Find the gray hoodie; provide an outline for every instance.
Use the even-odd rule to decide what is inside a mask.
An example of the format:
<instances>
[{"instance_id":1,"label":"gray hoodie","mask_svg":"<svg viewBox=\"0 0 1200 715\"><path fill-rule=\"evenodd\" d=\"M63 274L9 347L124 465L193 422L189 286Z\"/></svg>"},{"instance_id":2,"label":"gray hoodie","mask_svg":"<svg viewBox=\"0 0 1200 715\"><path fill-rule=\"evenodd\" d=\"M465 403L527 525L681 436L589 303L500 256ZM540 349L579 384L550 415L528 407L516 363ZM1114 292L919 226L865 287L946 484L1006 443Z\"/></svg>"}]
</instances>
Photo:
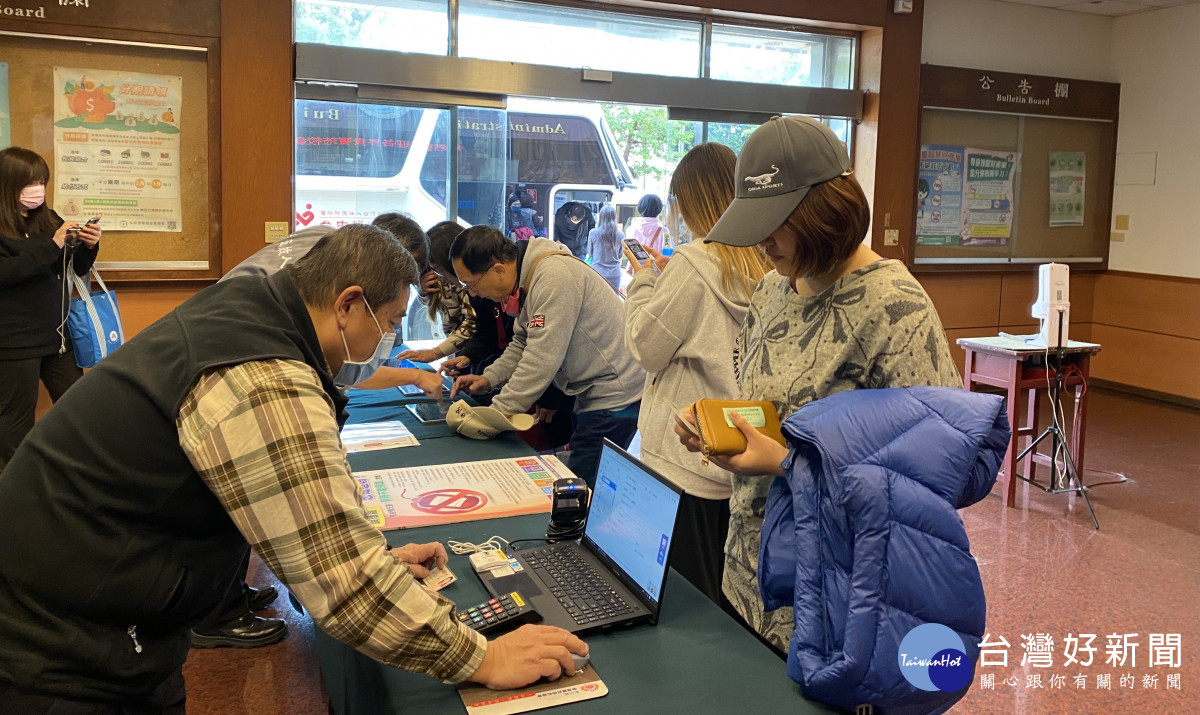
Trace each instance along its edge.
<instances>
[{"instance_id":1,"label":"gray hoodie","mask_svg":"<svg viewBox=\"0 0 1200 715\"><path fill-rule=\"evenodd\" d=\"M504 386L491 405L506 414L525 413L551 382L565 393L576 397L575 411L618 410L640 400L645 374L625 345L623 303L611 287L591 266L569 255L548 257L538 263L531 281L528 272L540 255L566 250L552 240L530 239L520 268L519 285L525 289L524 302L515 320L513 339L503 353L482 375L495 387Z\"/></svg>"},{"instance_id":2,"label":"gray hoodie","mask_svg":"<svg viewBox=\"0 0 1200 715\"><path fill-rule=\"evenodd\" d=\"M737 399L739 392L734 370L734 353L741 326L748 310L749 297L730 294L721 285L719 260L698 241L678 248L660 278L650 270L639 270L627 288L626 315L626 339L635 358L648 372L639 420L642 459L693 496L708 499L729 499L731 492L731 474L712 465L702 466L699 455L688 452L679 442L673 430L675 408L684 408L700 398Z\"/></svg>"}]
</instances>

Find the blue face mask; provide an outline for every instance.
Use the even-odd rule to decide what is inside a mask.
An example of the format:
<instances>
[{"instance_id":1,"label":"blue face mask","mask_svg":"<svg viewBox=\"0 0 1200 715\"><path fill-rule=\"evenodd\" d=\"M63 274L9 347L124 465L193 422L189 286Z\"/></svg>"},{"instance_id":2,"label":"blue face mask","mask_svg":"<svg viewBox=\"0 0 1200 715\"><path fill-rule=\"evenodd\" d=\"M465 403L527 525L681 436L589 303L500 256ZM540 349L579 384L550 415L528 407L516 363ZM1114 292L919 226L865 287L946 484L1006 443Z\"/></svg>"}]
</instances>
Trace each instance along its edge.
<instances>
[{"instance_id":1,"label":"blue face mask","mask_svg":"<svg viewBox=\"0 0 1200 715\"><path fill-rule=\"evenodd\" d=\"M334 376L334 382L339 385L350 386L358 384L370 378L389 357L396 340L396 332L385 332L380 328L381 338L372 356L364 361L356 361L351 358L343 330L339 328L346 353L346 358L337 372ZM378 328L378 324L373 311L364 297L364 302Z\"/></svg>"}]
</instances>

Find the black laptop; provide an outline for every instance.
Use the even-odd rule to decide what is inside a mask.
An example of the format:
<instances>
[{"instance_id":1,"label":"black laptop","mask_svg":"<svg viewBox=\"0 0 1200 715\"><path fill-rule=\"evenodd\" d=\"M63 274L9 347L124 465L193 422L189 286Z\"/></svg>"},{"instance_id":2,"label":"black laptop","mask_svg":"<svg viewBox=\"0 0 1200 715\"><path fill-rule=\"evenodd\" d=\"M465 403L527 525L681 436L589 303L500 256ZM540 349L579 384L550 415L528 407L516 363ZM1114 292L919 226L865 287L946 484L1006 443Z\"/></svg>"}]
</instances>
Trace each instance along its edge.
<instances>
[{"instance_id":1,"label":"black laptop","mask_svg":"<svg viewBox=\"0 0 1200 715\"><path fill-rule=\"evenodd\" d=\"M644 622L657 623L683 491L608 440L604 441L586 529L580 541L564 541L514 552L520 570L510 575L495 576L493 571L479 574L484 584L493 597L519 590L543 616L543 623L578 633L600 628Z\"/></svg>"}]
</instances>

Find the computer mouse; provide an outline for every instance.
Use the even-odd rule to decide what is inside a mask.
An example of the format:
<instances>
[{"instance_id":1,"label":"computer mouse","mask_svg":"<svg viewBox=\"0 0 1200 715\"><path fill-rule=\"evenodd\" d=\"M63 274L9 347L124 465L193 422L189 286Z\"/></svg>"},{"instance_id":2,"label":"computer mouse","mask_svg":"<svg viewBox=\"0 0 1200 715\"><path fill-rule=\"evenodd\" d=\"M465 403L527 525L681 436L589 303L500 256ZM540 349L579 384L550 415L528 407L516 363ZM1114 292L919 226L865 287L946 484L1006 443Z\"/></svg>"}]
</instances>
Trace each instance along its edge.
<instances>
[{"instance_id":1,"label":"computer mouse","mask_svg":"<svg viewBox=\"0 0 1200 715\"><path fill-rule=\"evenodd\" d=\"M574 668L576 673L578 673L589 663L589 655L582 655L571 653L574 663Z\"/></svg>"}]
</instances>

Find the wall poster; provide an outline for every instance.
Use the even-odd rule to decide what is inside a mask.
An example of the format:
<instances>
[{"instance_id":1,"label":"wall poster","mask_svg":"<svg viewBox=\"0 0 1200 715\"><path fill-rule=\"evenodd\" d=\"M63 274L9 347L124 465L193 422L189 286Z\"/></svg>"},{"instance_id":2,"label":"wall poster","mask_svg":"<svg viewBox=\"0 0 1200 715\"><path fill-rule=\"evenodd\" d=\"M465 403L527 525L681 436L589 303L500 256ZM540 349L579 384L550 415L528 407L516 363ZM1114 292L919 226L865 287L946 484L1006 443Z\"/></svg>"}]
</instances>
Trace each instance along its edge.
<instances>
[{"instance_id":1,"label":"wall poster","mask_svg":"<svg viewBox=\"0 0 1200 715\"><path fill-rule=\"evenodd\" d=\"M1002 246L1007 244L1011 234L1013 220L1014 176L1020 153L974 149L968 147L964 150L966 161L966 178L963 199L963 222L961 246Z\"/></svg>"},{"instance_id":2,"label":"wall poster","mask_svg":"<svg viewBox=\"0 0 1200 715\"><path fill-rule=\"evenodd\" d=\"M936 145L921 145L917 201L917 245L958 245L960 240L963 161L964 147Z\"/></svg>"},{"instance_id":3,"label":"wall poster","mask_svg":"<svg viewBox=\"0 0 1200 715\"><path fill-rule=\"evenodd\" d=\"M0 62L0 149L8 148L11 144L11 118L9 100L8 71L8 64L4 62Z\"/></svg>"},{"instance_id":4,"label":"wall poster","mask_svg":"<svg viewBox=\"0 0 1200 715\"><path fill-rule=\"evenodd\" d=\"M54 208L64 219L80 221L102 213L105 230L182 232L182 215L180 189L180 116L182 100L182 77L117 71L54 67L54 134L56 154Z\"/></svg>"},{"instance_id":5,"label":"wall poster","mask_svg":"<svg viewBox=\"0 0 1200 715\"><path fill-rule=\"evenodd\" d=\"M1051 151L1049 155L1049 227L1084 225L1085 190L1086 169L1085 164L1085 152L1073 152Z\"/></svg>"},{"instance_id":6,"label":"wall poster","mask_svg":"<svg viewBox=\"0 0 1200 715\"><path fill-rule=\"evenodd\" d=\"M1020 153L941 145L921 145L917 198L917 244L941 246L1002 246L1007 244L1012 233L1014 196L1014 175L1020 160Z\"/></svg>"}]
</instances>

